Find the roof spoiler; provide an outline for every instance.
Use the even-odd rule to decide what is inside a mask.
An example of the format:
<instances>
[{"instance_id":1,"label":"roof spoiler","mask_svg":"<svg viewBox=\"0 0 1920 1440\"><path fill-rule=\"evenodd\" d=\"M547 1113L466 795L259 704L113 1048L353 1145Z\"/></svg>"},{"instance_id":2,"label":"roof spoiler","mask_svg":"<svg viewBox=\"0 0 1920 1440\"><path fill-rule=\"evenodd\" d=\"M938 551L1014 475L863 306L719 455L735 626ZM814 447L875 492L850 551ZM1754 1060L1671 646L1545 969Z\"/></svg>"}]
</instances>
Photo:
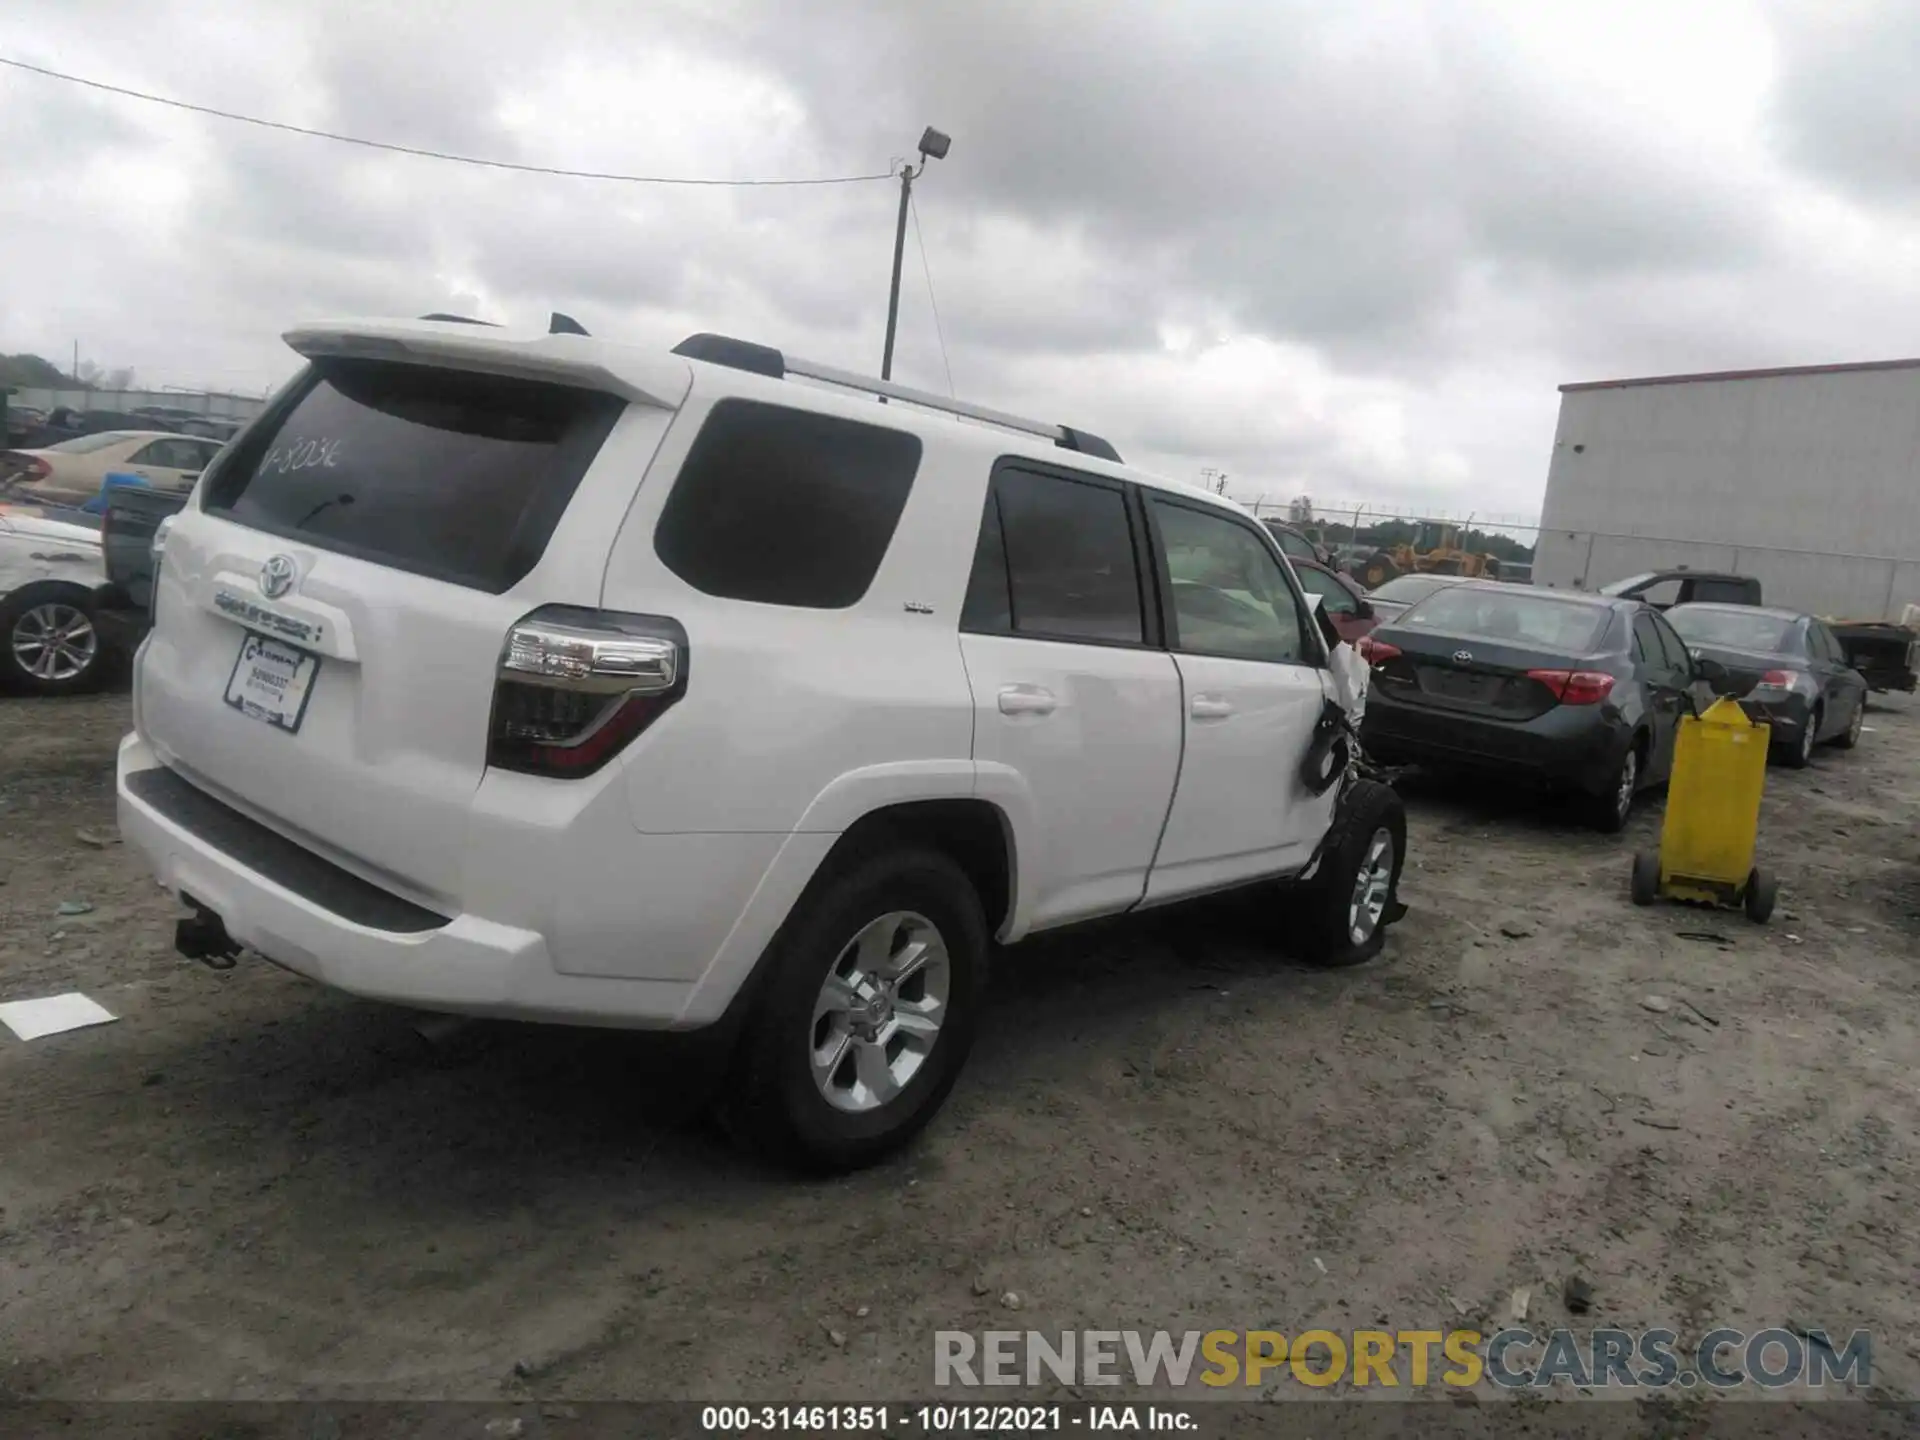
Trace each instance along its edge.
<instances>
[{"instance_id":1,"label":"roof spoiler","mask_svg":"<svg viewBox=\"0 0 1920 1440\"><path fill-rule=\"evenodd\" d=\"M674 348L673 354L775 379L799 376L995 425L1047 439L1060 448L1121 464L1121 456L1109 442L1095 434L1063 425L1042 422L833 367L784 355L779 349L720 335L701 333L689 337Z\"/></svg>"}]
</instances>

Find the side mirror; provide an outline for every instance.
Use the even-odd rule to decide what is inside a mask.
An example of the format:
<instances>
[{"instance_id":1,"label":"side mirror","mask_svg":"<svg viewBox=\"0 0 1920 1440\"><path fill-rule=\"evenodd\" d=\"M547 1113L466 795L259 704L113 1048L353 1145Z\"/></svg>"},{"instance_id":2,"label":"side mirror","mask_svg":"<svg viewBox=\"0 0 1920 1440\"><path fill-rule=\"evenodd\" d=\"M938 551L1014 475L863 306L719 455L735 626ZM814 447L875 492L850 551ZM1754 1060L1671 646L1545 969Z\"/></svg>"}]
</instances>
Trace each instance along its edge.
<instances>
[{"instance_id":1,"label":"side mirror","mask_svg":"<svg viewBox=\"0 0 1920 1440\"><path fill-rule=\"evenodd\" d=\"M1725 665L1710 658L1695 656L1693 662L1695 676L1709 685L1717 694L1724 693L1731 684L1731 675Z\"/></svg>"},{"instance_id":2,"label":"side mirror","mask_svg":"<svg viewBox=\"0 0 1920 1440\"><path fill-rule=\"evenodd\" d=\"M1355 618L1362 621L1372 620L1376 616L1373 608L1369 602L1362 598L1356 598L1354 613Z\"/></svg>"}]
</instances>

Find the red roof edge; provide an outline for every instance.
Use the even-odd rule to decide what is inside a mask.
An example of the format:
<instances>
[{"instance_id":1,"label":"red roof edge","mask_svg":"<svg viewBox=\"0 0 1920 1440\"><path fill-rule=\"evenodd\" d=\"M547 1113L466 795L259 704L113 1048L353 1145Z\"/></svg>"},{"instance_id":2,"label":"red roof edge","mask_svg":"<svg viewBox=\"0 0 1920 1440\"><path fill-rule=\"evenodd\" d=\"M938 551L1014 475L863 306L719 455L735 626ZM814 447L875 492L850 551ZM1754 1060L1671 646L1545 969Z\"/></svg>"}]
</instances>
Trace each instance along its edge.
<instances>
[{"instance_id":1,"label":"red roof edge","mask_svg":"<svg viewBox=\"0 0 1920 1440\"><path fill-rule=\"evenodd\" d=\"M1920 358L1696 373L1649 377L1566 383L1557 388L1562 393L1645 386L1727 381L1766 378L1896 370L1920 367Z\"/></svg>"}]
</instances>

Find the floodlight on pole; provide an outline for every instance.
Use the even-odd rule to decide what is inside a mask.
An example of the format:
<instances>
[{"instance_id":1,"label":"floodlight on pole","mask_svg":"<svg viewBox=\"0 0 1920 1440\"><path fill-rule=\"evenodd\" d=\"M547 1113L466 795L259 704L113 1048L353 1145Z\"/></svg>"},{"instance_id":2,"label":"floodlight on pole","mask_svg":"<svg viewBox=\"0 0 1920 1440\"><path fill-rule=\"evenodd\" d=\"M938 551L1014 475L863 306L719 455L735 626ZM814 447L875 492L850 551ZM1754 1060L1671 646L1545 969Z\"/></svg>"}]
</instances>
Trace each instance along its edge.
<instances>
[{"instance_id":1,"label":"floodlight on pole","mask_svg":"<svg viewBox=\"0 0 1920 1440\"><path fill-rule=\"evenodd\" d=\"M913 181L924 171L929 159L944 159L950 151L951 137L929 125L923 132L918 145L920 163L917 168L909 162L903 162L900 169L901 189L891 274L888 310L881 373L882 380L890 380L895 343L904 248Z\"/></svg>"}]
</instances>

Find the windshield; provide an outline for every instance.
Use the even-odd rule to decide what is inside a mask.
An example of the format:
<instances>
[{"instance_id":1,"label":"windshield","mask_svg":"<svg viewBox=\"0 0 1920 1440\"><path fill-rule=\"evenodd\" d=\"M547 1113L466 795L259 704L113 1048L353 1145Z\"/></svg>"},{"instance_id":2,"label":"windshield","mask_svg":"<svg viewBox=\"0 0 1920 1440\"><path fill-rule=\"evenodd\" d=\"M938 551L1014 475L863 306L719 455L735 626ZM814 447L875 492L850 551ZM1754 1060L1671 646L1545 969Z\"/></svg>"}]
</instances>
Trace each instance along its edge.
<instances>
[{"instance_id":1,"label":"windshield","mask_svg":"<svg viewBox=\"0 0 1920 1440\"><path fill-rule=\"evenodd\" d=\"M1438 591L1403 615L1395 624L1412 629L1429 629L1453 635L1483 638L1570 655L1592 654L1612 617L1609 609L1493 587L1461 586Z\"/></svg>"},{"instance_id":2,"label":"windshield","mask_svg":"<svg viewBox=\"0 0 1920 1440\"><path fill-rule=\"evenodd\" d=\"M1611 596L1623 595L1633 588L1653 579L1656 572L1643 572L1611 583L1600 588L1598 593Z\"/></svg>"},{"instance_id":3,"label":"windshield","mask_svg":"<svg viewBox=\"0 0 1920 1440\"><path fill-rule=\"evenodd\" d=\"M1371 592L1372 597L1386 601L1410 604L1455 582L1452 578L1420 575L1401 576L1386 583Z\"/></svg>"},{"instance_id":4,"label":"windshield","mask_svg":"<svg viewBox=\"0 0 1920 1440\"><path fill-rule=\"evenodd\" d=\"M1666 617L1675 630L1691 645L1778 654L1798 654L1797 622L1748 608L1693 606L1681 606L1667 612Z\"/></svg>"},{"instance_id":5,"label":"windshield","mask_svg":"<svg viewBox=\"0 0 1920 1440\"><path fill-rule=\"evenodd\" d=\"M110 431L72 438L44 448L51 453L83 454L106 448L128 438L124 432Z\"/></svg>"}]
</instances>

